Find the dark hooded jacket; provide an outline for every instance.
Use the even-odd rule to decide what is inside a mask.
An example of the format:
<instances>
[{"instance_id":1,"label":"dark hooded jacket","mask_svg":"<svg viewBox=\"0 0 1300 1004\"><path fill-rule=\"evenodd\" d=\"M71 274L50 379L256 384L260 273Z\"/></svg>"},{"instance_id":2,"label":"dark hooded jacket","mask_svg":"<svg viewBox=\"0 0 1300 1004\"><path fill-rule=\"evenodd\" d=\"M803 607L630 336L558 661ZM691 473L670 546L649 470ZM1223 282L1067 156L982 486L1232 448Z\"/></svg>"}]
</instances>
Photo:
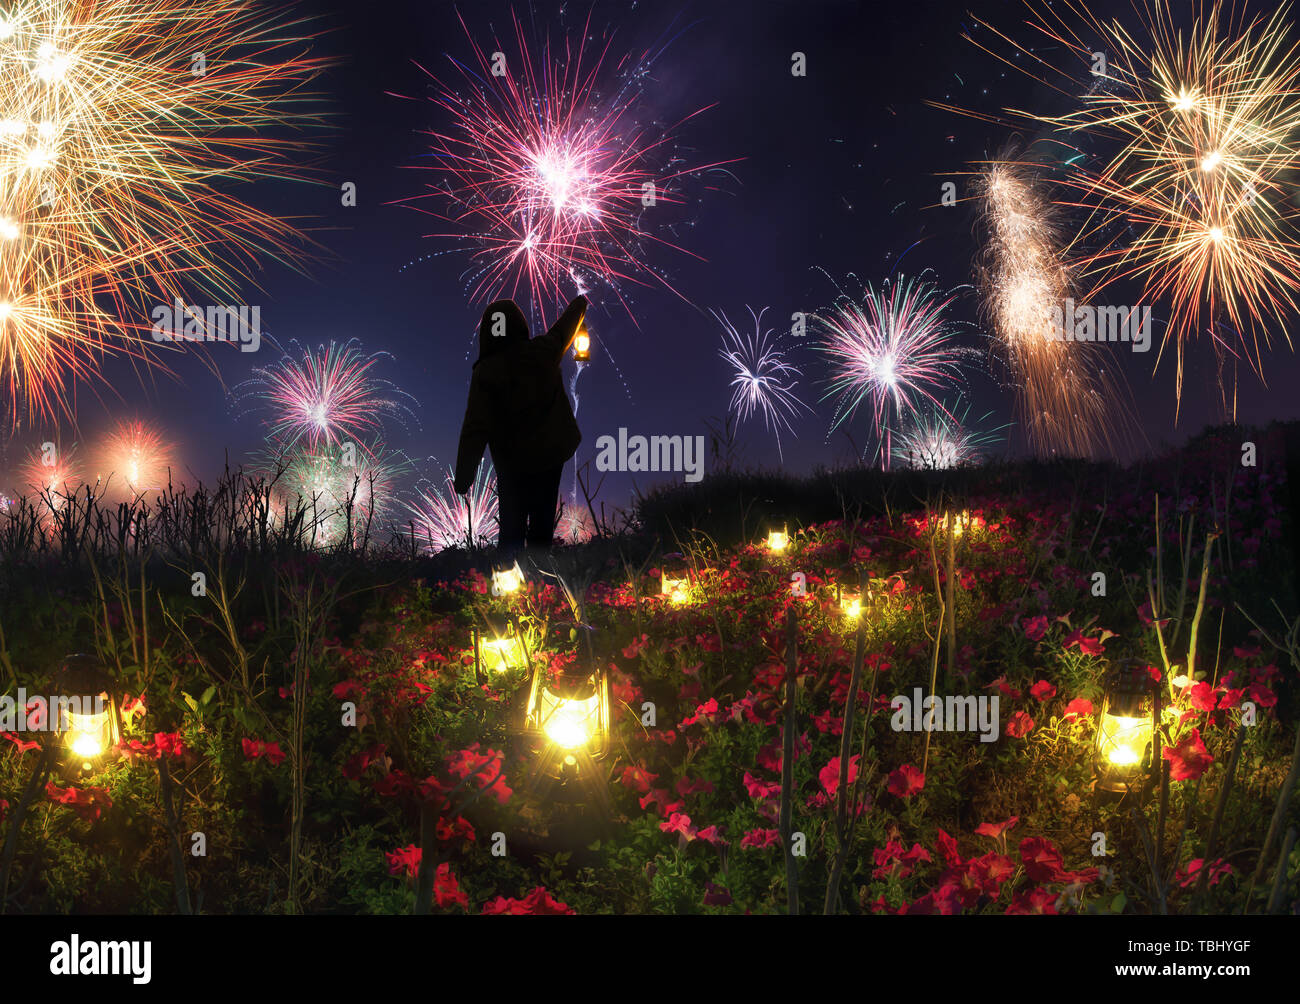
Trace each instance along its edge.
<instances>
[{"instance_id":1,"label":"dark hooded jacket","mask_svg":"<svg viewBox=\"0 0 1300 1004\"><path fill-rule=\"evenodd\" d=\"M489 448L495 468L525 474L556 468L571 459L582 439L562 380L561 363L582 321L588 303L585 297L576 298L545 335L530 339L527 321L518 306L508 299L489 304L479 327L479 357L473 367L466 411L462 426L455 469L455 490L462 495L472 486L485 447Z\"/></svg>"}]
</instances>

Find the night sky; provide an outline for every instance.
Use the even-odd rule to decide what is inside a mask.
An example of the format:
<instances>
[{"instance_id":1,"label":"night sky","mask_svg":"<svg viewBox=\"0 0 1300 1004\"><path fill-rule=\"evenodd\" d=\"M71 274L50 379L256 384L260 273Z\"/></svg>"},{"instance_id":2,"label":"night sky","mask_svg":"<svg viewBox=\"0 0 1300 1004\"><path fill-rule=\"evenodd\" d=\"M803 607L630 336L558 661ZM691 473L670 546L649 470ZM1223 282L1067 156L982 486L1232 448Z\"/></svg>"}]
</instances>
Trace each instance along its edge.
<instances>
[{"instance_id":1,"label":"night sky","mask_svg":"<svg viewBox=\"0 0 1300 1004\"><path fill-rule=\"evenodd\" d=\"M708 105L677 132L677 148L698 163L736 159L724 172L685 185L689 205L662 210L669 237L700 258L661 249L652 258L681 296L660 285L624 287L636 323L607 291L595 289L590 319L598 354L579 382L580 461L590 457L603 433L707 435L706 421L724 416L731 390L712 309L747 322L746 307L768 307L778 327L793 313L828 307L840 283L851 273L876 283L900 269L909 276L930 268L944 288L971 283L979 233L973 204L936 208L944 176L995 155L1013 135L1009 129L930 107L934 100L993 114L1009 104L1054 112L1062 99L963 40L963 31L980 32L962 4L833 2L537 3L516 7L535 41L579 31L590 9L593 35L612 33L614 55L667 45L647 88L644 110L673 123ZM375 372L415 396L417 422L387 427L388 444L408 453L417 476L433 477L454 458L483 298L470 302L457 242L429 237L439 223L399 202L424 192L431 164L423 131L451 127L418 63L439 75L450 72L447 53L468 61L473 54L453 3L384 1L302 5L319 14L320 49L339 60L316 84L334 127L310 134L323 148L303 156L319 169L321 183L241 186L234 194L278 215L297 217L325 250L304 263L305 276L270 264L246 299L262 305L263 331L283 345L359 338L367 350L390 352ZM165 356L178 379L156 374L143 384L137 371L120 361L104 365L111 388L79 389L79 439L92 438L108 416L138 415L168 428L184 457L185 480L213 478L227 456L244 462L263 441L258 417L225 393L279 355L266 344L258 355L218 347L208 353L221 381L193 347ZM1201 343L1188 360L1180 421L1174 423L1174 365L1168 356L1153 377L1156 355L1108 347L1132 389L1143 435L1151 447L1177 442L1220 420L1214 355ZM854 445L841 433L827 434L833 406L824 400L826 369L810 338L792 348L791 361L804 368L799 395L814 407L785 439L785 467L797 471L855 460ZM1247 423L1299 417L1296 357L1278 331L1266 360L1267 388L1243 366L1238 418ZM968 368L969 413L991 428L1012 421L1013 397L995 365ZM511 54L511 3L477 0L459 8L476 43L490 52L496 32ZM757 418L740 430L746 463L776 466L776 443ZM973 323L965 341L988 361L975 290L961 290L954 317ZM1011 2L978 4L977 15L1014 33L1023 7ZM614 506L627 500L631 476L609 479L601 497ZM791 77L791 52L807 53L808 76ZM340 205L340 184L357 184L358 206ZM866 421L850 426L859 451L868 441ZM22 446L49 433L20 429ZM1011 430L1011 451L1023 450L1023 436ZM641 489L659 476L641 475Z\"/></svg>"}]
</instances>

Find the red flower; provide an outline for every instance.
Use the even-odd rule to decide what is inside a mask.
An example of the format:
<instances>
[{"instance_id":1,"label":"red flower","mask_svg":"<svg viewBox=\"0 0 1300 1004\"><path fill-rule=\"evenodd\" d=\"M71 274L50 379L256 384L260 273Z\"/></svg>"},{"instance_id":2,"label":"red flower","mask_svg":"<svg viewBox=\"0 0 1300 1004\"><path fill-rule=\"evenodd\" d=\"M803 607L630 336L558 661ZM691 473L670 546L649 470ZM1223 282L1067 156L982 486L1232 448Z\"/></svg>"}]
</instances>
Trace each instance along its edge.
<instances>
[{"instance_id":1,"label":"red flower","mask_svg":"<svg viewBox=\"0 0 1300 1004\"><path fill-rule=\"evenodd\" d=\"M179 733L160 733L155 733L154 744L157 759L166 755L177 756L184 756L187 750Z\"/></svg>"},{"instance_id":2,"label":"red flower","mask_svg":"<svg viewBox=\"0 0 1300 1004\"><path fill-rule=\"evenodd\" d=\"M279 766L286 758L286 754L279 748L278 743L272 743L244 738L241 743L245 757L250 760L257 759L264 756L274 766Z\"/></svg>"},{"instance_id":3,"label":"red flower","mask_svg":"<svg viewBox=\"0 0 1300 1004\"><path fill-rule=\"evenodd\" d=\"M137 717L143 716L146 712L145 699L143 695L133 700L129 694L125 694L122 701L121 714L123 720L129 724Z\"/></svg>"},{"instance_id":4,"label":"red flower","mask_svg":"<svg viewBox=\"0 0 1300 1004\"><path fill-rule=\"evenodd\" d=\"M713 721L719 712L719 706L716 698L712 698L697 707L695 713L679 723L678 728L683 729L702 720Z\"/></svg>"},{"instance_id":5,"label":"red flower","mask_svg":"<svg viewBox=\"0 0 1300 1004\"><path fill-rule=\"evenodd\" d=\"M621 651L625 658L632 659L638 657L643 650L651 644L647 634L642 634Z\"/></svg>"},{"instance_id":6,"label":"red flower","mask_svg":"<svg viewBox=\"0 0 1300 1004\"><path fill-rule=\"evenodd\" d=\"M829 762L819 773L819 779L828 796L834 797L838 789L841 761L839 756L834 756ZM848 771L848 784L853 785L857 780L859 755L851 755Z\"/></svg>"},{"instance_id":7,"label":"red flower","mask_svg":"<svg viewBox=\"0 0 1300 1004\"><path fill-rule=\"evenodd\" d=\"M757 799L767 799L779 796L781 789L780 783L774 782L765 782L753 777L747 770L742 778L749 797Z\"/></svg>"},{"instance_id":8,"label":"red flower","mask_svg":"<svg viewBox=\"0 0 1300 1004\"><path fill-rule=\"evenodd\" d=\"M956 840L941 828L937 830L936 847L948 866L955 868L960 866L962 861L958 852L958 845Z\"/></svg>"},{"instance_id":9,"label":"red flower","mask_svg":"<svg viewBox=\"0 0 1300 1004\"><path fill-rule=\"evenodd\" d=\"M1203 681L1197 683L1188 690L1187 694L1190 705L1197 710L1208 712L1215 710L1218 698L1213 688L1207 683Z\"/></svg>"},{"instance_id":10,"label":"red flower","mask_svg":"<svg viewBox=\"0 0 1300 1004\"><path fill-rule=\"evenodd\" d=\"M462 779L472 776L478 783L479 790L486 790L495 796L500 804L506 804L513 793L506 783L504 777L504 756L499 752L490 748L479 754L479 743L475 742L468 747L453 754L446 761L448 771L455 777Z\"/></svg>"},{"instance_id":11,"label":"red flower","mask_svg":"<svg viewBox=\"0 0 1300 1004\"><path fill-rule=\"evenodd\" d=\"M1036 641L1040 640L1044 637L1048 627L1048 619L1045 615L1029 618L1025 618L1022 622L1026 638L1032 641Z\"/></svg>"},{"instance_id":12,"label":"red flower","mask_svg":"<svg viewBox=\"0 0 1300 1004\"><path fill-rule=\"evenodd\" d=\"M905 764L890 773L888 780L888 790L893 794L901 798L909 798L924 789L925 778L921 771L909 764Z\"/></svg>"},{"instance_id":13,"label":"red flower","mask_svg":"<svg viewBox=\"0 0 1300 1004\"><path fill-rule=\"evenodd\" d=\"M1171 763L1171 778L1176 781L1197 780L1215 760L1208 752L1201 739L1198 729L1193 728L1173 747L1164 746L1162 753L1163 758Z\"/></svg>"},{"instance_id":14,"label":"red flower","mask_svg":"<svg viewBox=\"0 0 1300 1004\"><path fill-rule=\"evenodd\" d=\"M1014 738L1024 738L1035 726L1035 722L1028 714L1022 711L1017 711L1012 715L1005 728L1005 735Z\"/></svg>"},{"instance_id":15,"label":"red flower","mask_svg":"<svg viewBox=\"0 0 1300 1004\"><path fill-rule=\"evenodd\" d=\"M481 915L571 915L575 912L565 904L554 899L543 886L538 886L525 899L519 900L499 896L484 905Z\"/></svg>"},{"instance_id":16,"label":"red flower","mask_svg":"<svg viewBox=\"0 0 1300 1004\"><path fill-rule=\"evenodd\" d=\"M1196 858L1189 861L1185 872L1180 868L1174 878L1182 888L1189 888L1200 879L1200 872L1205 863L1203 858ZM1208 873L1208 884L1212 886L1217 885L1222 878L1233 873L1233 867L1223 859L1218 859L1210 865L1210 869Z\"/></svg>"},{"instance_id":17,"label":"red flower","mask_svg":"<svg viewBox=\"0 0 1300 1004\"><path fill-rule=\"evenodd\" d=\"M1063 863L1060 853L1050 841L1040 837L1027 837L1019 844L1022 860L1026 867L1026 871L1030 878L1037 882L1046 882L1057 881L1064 872Z\"/></svg>"},{"instance_id":18,"label":"red flower","mask_svg":"<svg viewBox=\"0 0 1300 1004\"><path fill-rule=\"evenodd\" d=\"M998 678L988 685L985 689L997 688L1002 696L1012 700L1016 700L1020 699L1022 695L1020 691L1007 683L1005 676Z\"/></svg>"},{"instance_id":19,"label":"red flower","mask_svg":"<svg viewBox=\"0 0 1300 1004\"><path fill-rule=\"evenodd\" d=\"M342 769L344 777L351 780L359 780L360 777L369 766L382 758L386 750L386 744L380 743L356 754L347 761Z\"/></svg>"},{"instance_id":20,"label":"red flower","mask_svg":"<svg viewBox=\"0 0 1300 1004\"><path fill-rule=\"evenodd\" d=\"M1000 823L982 823L973 831L978 835L983 835L998 839L1003 838L1007 830L1013 827L1019 820L1019 816L1013 816L1008 819Z\"/></svg>"},{"instance_id":21,"label":"red flower","mask_svg":"<svg viewBox=\"0 0 1300 1004\"><path fill-rule=\"evenodd\" d=\"M1094 709L1091 700L1080 698L1075 698L1068 703L1064 711L1064 717L1079 717L1090 716Z\"/></svg>"},{"instance_id":22,"label":"red flower","mask_svg":"<svg viewBox=\"0 0 1300 1004\"><path fill-rule=\"evenodd\" d=\"M1008 915L1057 915L1055 904L1057 896L1043 889L1037 887L1014 897L1011 904L1005 912Z\"/></svg>"},{"instance_id":23,"label":"red flower","mask_svg":"<svg viewBox=\"0 0 1300 1004\"><path fill-rule=\"evenodd\" d=\"M438 908L446 908L456 904L462 907L468 907L468 897L459 887L457 879L450 869L449 862L443 862L436 868L433 891Z\"/></svg>"},{"instance_id":24,"label":"red flower","mask_svg":"<svg viewBox=\"0 0 1300 1004\"><path fill-rule=\"evenodd\" d=\"M714 845L727 845L730 843L721 836L716 825L711 826L698 830L695 836L699 839Z\"/></svg>"},{"instance_id":25,"label":"red flower","mask_svg":"<svg viewBox=\"0 0 1300 1004\"><path fill-rule=\"evenodd\" d=\"M104 812L112 808L113 803L107 790L103 788L78 789L72 785L65 789L60 789L52 782L47 782L46 792L51 801L67 806L82 819L88 821L98 820Z\"/></svg>"},{"instance_id":26,"label":"red flower","mask_svg":"<svg viewBox=\"0 0 1300 1004\"><path fill-rule=\"evenodd\" d=\"M713 784L709 781L705 779L699 779L692 781L684 777L677 782L676 787L678 794L684 798L697 793L712 793L715 789Z\"/></svg>"},{"instance_id":27,"label":"red flower","mask_svg":"<svg viewBox=\"0 0 1300 1004\"><path fill-rule=\"evenodd\" d=\"M2 732L0 736L12 742L17 748L20 755L30 750L39 750L41 747L38 741L23 741L15 733L9 732Z\"/></svg>"},{"instance_id":28,"label":"red flower","mask_svg":"<svg viewBox=\"0 0 1300 1004\"><path fill-rule=\"evenodd\" d=\"M650 792L653 781L657 780L657 775L651 774L639 765L630 765L624 768L620 780L625 787L632 788L644 794Z\"/></svg>"},{"instance_id":29,"label":"red flower","mask_svg":"<svg viewBox=\"0 0 1300 1004\"><path fill-rule=\"evenodd\" d=\"M422 849L412 844L405 847L386 853L389 865L389 873L395 875L403 872L409 877L416 876L422 856Z\"/></svg>"},{"instance_id":30,"label":"red flower","mask_svg":"<svg viewBox=\"0 0 1300 1004\"><path fill-rule=\"evenodd\" d=\"M716 885L709 881L706 881L706 892L702 903L707 906L725 906L730 905L733 901L732 897L727 889Z\"/></svg>"},{"instance_id":31,"label":"red flower","mask_svg":"<svg viewBox=\"0 0 1300 1004\"><path fill-rule=\"evenodd\" d=\"M1056 696L1057 690L1055 686L1046 680L1040 680L1034 684L1030 689L1030 694L1040 702L1048 700Z\"/></svg>"},{"instance_id":32,"label":"red flower","mask_svg":"<svg viewBox=\"0 0 1300 1004\"><path fill-rule=\"evenodd\" d=\"M775 829L755 829L748 832L743 836L740 847L745 848L765 849L782 844L779 831Z\"/></svg>"},{"instance_id":33,"label":"red flower","mask_svg":"<svg viewBox=\"0 0 1300 1004\"><path fill-rule=\"evenodd\" d=\"M1072 647L1077 646L1082 654L1097 656L1103 654L1104 648L1102 640L1098 638L1085 638L1081 628L1073 632L1062 641L1064 650L1068 650Z\"/></svg>"}]
</instances>

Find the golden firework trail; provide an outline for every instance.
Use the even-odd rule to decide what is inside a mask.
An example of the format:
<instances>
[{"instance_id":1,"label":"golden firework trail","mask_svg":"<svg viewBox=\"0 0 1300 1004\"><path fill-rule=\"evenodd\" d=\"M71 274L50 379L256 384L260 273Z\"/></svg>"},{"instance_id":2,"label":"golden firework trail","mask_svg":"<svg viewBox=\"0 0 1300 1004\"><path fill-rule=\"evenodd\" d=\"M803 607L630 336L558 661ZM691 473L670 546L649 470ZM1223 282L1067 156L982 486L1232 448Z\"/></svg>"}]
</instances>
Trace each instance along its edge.
<instances>
[{"instance_id":1,"label":"golden firework trail","mask_svg":"<svg viewBox=\"0 0 1300 1004\"><path fill-rule=\"evenodd\" d=\"M977 42L987 52L1079 102L1077 108L1059 116L1007 108L1012 118L1047 126L1064 138L1089 139L1104 155L1079 158L1063 181L1075 192L1068 204L1087 210L1087 221L1067 248L1092 299L1113 283L1129 279L1141 284L1146 302L1163 304L1169 315L1156 364L1172 342L1177 361L1177 394L1181 398L1183 362L1188 345L1202 333L1210 335L1221 365L1225 354L1243 355L1262 377L1261 357L1273 327L1285 331L1300 292L1300 213L1295 200L1300 157L1300 50L1289 38L1292 8L1284 4L1270 14L1249 15L1235 4L1196 3L1188 25L1180 28L1168 3L1152 0L1133 6L1133 32L1119 19L1103 21L1076 0L1054 5L1030 4L1026 23L1042 43L1066 48L1082 62L1089 85L1080 97L1076 77L982 21L993 35L1015 47L1024 59L1010 60Z\"/></svg>"},{"instance_id":2,"label":"golden firework trail","mask_svg":"<svg viewBox=\"0 0 1300 1004\"><path fill-rule=\"evenodd\" d=\"M69 390L95 374L104 355L118 352L145 359L153 344L140 338L150 306L203 294L219 303L238 302L237 288L256 256L292 260L301 245L295 226L255 209L223 191L230 182L296 176L303 143L276 137L286 123L316 119L304 88L325 62L308 54L309 37L294 37L300 21L277 28L257 4L240 0L20 0L0 6L0 403L12 420L72 413Z\"/></svg>"}]
</instances>

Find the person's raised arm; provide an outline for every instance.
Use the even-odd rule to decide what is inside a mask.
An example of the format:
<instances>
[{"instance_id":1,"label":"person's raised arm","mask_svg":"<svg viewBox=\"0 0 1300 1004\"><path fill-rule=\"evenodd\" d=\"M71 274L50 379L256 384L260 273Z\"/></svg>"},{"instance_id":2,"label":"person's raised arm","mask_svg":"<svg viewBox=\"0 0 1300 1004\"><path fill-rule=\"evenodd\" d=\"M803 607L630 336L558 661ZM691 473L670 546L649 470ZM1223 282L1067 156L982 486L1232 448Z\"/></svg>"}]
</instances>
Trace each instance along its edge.
<instances>
[{"instance_id":1,"label":"person's raised arm","mask_svg":"<svg viewBox=\"0 0 1300 1004\"><path fill-rule=\"evenodd\" d=\"M542 344L557 363L569 348L581 324L589 302L585 296L580 295L570 302L567 308L545 334L534 340Z\"/></svg>"}]
</instances>

